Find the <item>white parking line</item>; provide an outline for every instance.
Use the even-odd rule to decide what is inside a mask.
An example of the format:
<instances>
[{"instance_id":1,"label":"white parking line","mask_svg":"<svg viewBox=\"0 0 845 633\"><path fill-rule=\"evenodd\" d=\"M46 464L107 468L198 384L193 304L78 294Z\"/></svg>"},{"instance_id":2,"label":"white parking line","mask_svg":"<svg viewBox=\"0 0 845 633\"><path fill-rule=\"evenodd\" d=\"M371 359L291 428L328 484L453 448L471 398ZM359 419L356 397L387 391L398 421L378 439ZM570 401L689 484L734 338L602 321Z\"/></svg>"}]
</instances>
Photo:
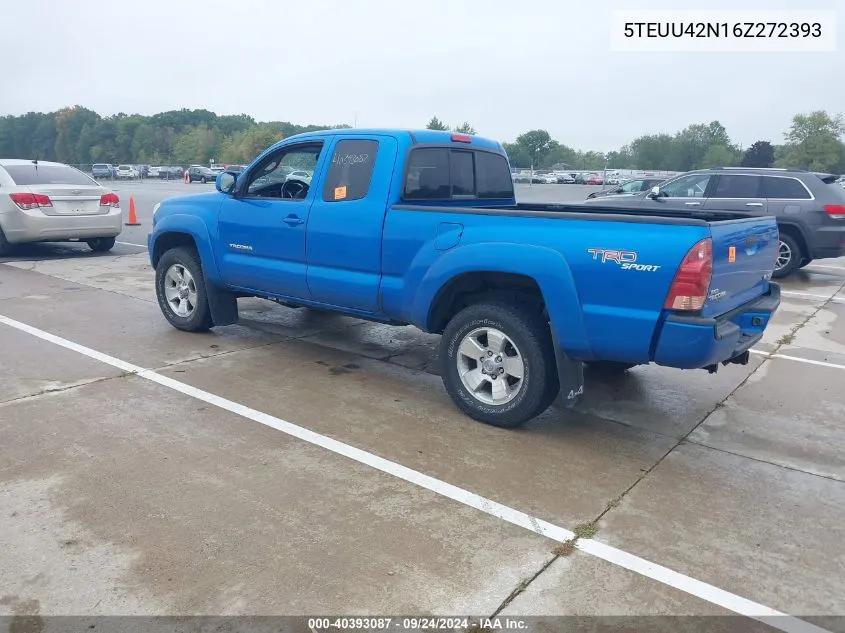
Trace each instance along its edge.
<instances>
[{"instance_id":1,"label":"white parking line","mask_svg":"<svg viewBox=\"0 0 845 633\"><path fill-rule=\"evenodd\" d=\"M788 360L836 369L845 370L845 365L833 363L825 361L820 361L783 354L766 352L761 350L751 349L750 352L756 355L763 356L769 358L775 358Z\"/></svg>"},{"instance_id":2,"label":"white parking line","mask_svg":"<svg viewBox=\"0 0 845 633\"><path fill-rule=\"evenodd\" d=\"M0 323L151 381L183 394L264 425L353 460L510 523L559 542L564 542L574 538L574 532L389 460L284 420L108 355L7 317L0 315ZM593 539L578 539L577 547L584 552L744 616L758 620L780 630L791 633L831 633L822 628L675 571Z\"/></svg>"},{"instance_id":3,"label":"white parking line","mask_svg":"<svg viewBox=\"0 0 845 633\"><path fill-rule=\"evenodd\" d=\"M115 243L123 245L127 245L142 248L146 251L148 247L145 245L126 242L120 241L116 241Z\"/></svg>"},{"instance_id":4,"label":"white parking line","mask_svg":"<svg viewBox=\"0 0 845 633\"><path fill-rule=\"evenodd\" d=\"M811 268L817 268L837 270L841 270L845 271L845 266L824 265L818 264L810 264L804 268L806 269Z\"/></svg>"},{"instance_id":5,"label":"white parking line","mask_svg":"<svg viewBox=\"0 0 845 633\"><path fill-rule=\"evenodd\" d=\"M845 297L838 297L834 295L823 295L796 291L782 290L781 291L782 296L817 299L824 301L831 301L837 303L845 303Z\"/></svg>"}]
</instances>

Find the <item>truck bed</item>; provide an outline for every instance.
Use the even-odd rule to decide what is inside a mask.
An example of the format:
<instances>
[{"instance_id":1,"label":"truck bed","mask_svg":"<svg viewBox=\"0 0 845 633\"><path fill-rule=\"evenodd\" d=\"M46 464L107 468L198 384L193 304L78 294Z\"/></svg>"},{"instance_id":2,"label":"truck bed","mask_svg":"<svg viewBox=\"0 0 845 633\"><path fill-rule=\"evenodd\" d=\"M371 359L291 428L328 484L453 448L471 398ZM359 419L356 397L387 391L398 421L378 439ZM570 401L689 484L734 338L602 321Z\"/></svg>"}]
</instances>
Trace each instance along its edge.
<instances>
[{"instance_id":1,"label":"truck bed","mask_svg":"<svg viewBox=\"0 0 845 633\"><path fill-rule=\"evenodd\" d=\"M508 206L442 206L401 204L392 206L393 210L398 210L461 214L552 218L561 219L597 220L667 224L694 225L701 226L715 222L744 221L749 219L747 215L734 212L719 210L708 211L704 210L688 211L677 209L663 209L652 211L645 211L640 208L605 207L596 205L557 203L519 203Z\"/></svg>"}]
</instances>

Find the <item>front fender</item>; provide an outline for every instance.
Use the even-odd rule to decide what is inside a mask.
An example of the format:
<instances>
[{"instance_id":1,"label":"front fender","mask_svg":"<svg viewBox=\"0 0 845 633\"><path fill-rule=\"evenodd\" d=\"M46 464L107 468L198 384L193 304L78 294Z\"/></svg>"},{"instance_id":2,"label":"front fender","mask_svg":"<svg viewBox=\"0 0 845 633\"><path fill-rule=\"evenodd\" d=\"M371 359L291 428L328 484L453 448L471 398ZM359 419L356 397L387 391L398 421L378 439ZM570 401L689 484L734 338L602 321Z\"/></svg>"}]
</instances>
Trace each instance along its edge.
<instances>
[{"instance_id":1,"label":"front fender","mask_svg":"<svg viewBox=\"0 0 845 633\"><path fill-rule=\"evenodd\" d=\"M592 356L580 302L569 265L561 253L548 248L521 244L485 242L463 246L446 252L430 265L418 286L413 299L411 315L414 323L422 325L423 329L429 330L430 310L440 291L461 274L480 272L497 272L523 275L533 278L541 290L556 337L567 354L576 358Z\"/></svg>"},{"instance_id":2,"label":"front fender","mask_svg":"<svg viewBox=\"0 0 845 633\"><path fill-rule=\"evenodd\" d=\"M156 222L154 230L149 239L148 248L152 264L155 265L156 242L163 236L170 233L176 233L187 234L193 238L200 257L206 279L213 283L220 283L220 275L208 227L203 219L195 215L175 213L166 215Z\"/></svg>"}]
</instances>

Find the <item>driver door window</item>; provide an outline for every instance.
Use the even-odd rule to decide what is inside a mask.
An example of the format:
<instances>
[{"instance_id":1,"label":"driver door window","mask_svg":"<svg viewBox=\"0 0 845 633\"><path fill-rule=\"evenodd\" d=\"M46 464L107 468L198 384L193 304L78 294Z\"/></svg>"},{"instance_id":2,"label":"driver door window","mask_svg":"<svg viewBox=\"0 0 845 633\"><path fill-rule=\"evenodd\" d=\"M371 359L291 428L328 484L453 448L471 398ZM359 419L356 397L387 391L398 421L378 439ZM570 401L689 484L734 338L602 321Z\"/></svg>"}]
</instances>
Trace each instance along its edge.
<instances>
[{"instance_id":1,"label":"driver door window","mask_svg":"<svg viewBox=\"0 0 845 633\"><path fill-rule=\"evenodd\" d=\"M642 181L632 181L625 184L620 187L620 191L627 193L639 192L641 187Z\"/></svg>"},{"instance_id":2,"label":"driver door window","mask_svg":"<svg viewBox=\"0 0 845 633\"><path fill-rule=\"evenodd\" d=\"M245 198L262 198L296 200L304 199L308 192L317 166L322 144L308 144L286 148L265 158L249 176L249 183L246 188Z\"/></svg>"},{"instance_id":3,"label":"driver door window","mask_svg":"<svg viewBox=\"0 0 845 633\"><path fill-rule=\"evenodd\" d=\"M680 198L703 198L711 175L698 174L680 178L672 182L660 187L661 193L665 194L669 197Z\"/></svg>"}]
</instances>

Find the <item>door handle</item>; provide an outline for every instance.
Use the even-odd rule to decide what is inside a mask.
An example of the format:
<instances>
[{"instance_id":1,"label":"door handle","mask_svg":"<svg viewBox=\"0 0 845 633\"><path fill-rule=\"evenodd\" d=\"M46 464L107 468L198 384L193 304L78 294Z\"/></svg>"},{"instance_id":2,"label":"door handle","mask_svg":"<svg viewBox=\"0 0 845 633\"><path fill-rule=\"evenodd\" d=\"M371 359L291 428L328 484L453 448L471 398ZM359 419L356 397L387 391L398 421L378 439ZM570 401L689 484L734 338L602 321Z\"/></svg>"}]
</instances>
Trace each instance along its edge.
<instances>
[{"instance_id":1,"label":"door handle","mask_svg":"<svg viewBox=\"0 0 845 633\"><path fill-rule=\"evenodd\" d=\"M294 226L302 224L306 221L295 215L291 214L291 215L287 216L283 221L290 226Z\"/></svg>"},{"instance_id":2,"label":"door handle","mask_svg":"<svg viewBox=\"0 0 845 633\"><path fill-rule=\"evenodd\" d=\"M762 203L756 202L750 202L745 204L748 207L762 207L763 205Z\"/></svg>"},{"instance_id":3,"label":"door handle","mask_svg":"<svg viewBox=\"0 0 845 633\"><path fill-rule=\"evenodd\" d=\"M685 205L688 206L699 206L702 204L699 202L686 202Z\"/></svg>"}]
</instances>

